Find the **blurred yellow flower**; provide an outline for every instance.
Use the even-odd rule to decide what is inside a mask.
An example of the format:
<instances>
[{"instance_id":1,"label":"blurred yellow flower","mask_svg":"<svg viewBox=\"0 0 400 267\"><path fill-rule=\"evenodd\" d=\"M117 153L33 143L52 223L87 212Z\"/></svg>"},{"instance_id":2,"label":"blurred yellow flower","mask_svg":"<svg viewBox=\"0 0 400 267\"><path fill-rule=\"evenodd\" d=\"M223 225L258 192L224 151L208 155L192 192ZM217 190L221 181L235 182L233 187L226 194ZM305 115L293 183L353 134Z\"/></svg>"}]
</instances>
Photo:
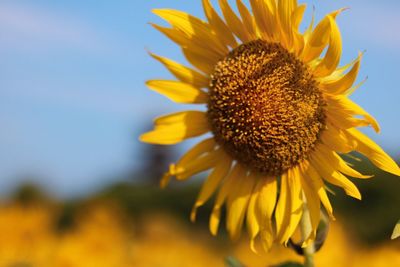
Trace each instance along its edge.
<instances>
[{"instance_id":1,"label":"blurred yellow flower","mask_svg":"<svg viewBox=\"0 0 400 267\"><path fill-rule=\"evenodd\" d=\"M170 216L156 214L147 216L144 218L142 227L135 239L132 246L133 257L131 266L144 267L150 266L177 267L184 267L188 266L195 267L202 267L206 265L211 266L224 266L222 254L224 256L226 247L211 243L209 238L199 231L194 232L190 232L187 226L179 222L174 218Z\"/></svg>"},{"instance_id":2,"label":"blurred yellow flower","mask_svg":"<svg viewBox=\"0 0 400 267\"><path fill-rule=\"evenodd\" d=\"M130 262L130 234L119 213L110 206L98 204L85 209L76 220L77 225L73 230L66 233L60 238L57 250L52 266L63 267L128 267Z\"/></svg>"},{"instance_id":3,"label":"blurred yellow flower","mask_svg":"<svg viewBox=\"0 0 400 267\"><path fill-rule=\"evenodd\" d=\"M51 260L56 243L56 240L53 234L54 222L54 215L53 210L47 207L35 205L8 204L0 207L0 266L48 266L49 258Z\"/></svg>"},{"instance_id":4,"label":"blurred yellow flower","mask_svg":"<svg viewBox=\"0 0 400 267\"><path fill-rule=\"evenodd\" d=\"M306 233L307 241L314 240L320 217L320 202L332 218L333 211L325 189L325 182L341 187L350 196L361 200L360 190L344 175L363 179L372 177L361 174L350 166L338 155L356 151L366 155L378 168L400 176L400 168L381 148L356 128L370 125L379 133L379 127L376 120L348 97L359 85L354 85L360 66L362 54L349 64L339 67L342 49L342 41L336 18L343 9L328 14L314 27L314 19L304 33L299 31L306 5L298 5L297 1L250 0L251 12L241 0L236 1L239 14L235 13L227 0L218 1L224 17L218 14L208 0L202 0L207 22L180 11L167 9L159 9L152 11L171 24L172 28L152 25L180 46L186 58L195 69L190 68L163 57L152 54L154 58L163 64L178 80L153 80L146 82L149 88L178 103L207 105L207 111L185 111L160 117L154 121L155 129L142 135L140 139L144 142L155 144L170 145L211 132L213 136L199 143L183 156L176 164L172 164L162 180L164 187L173 175L179 180L185 180L197 173L212 169L192 210L192 221L196 216L196 209L201 206L219 189L210 220L210 231L215 235L218 230L222 205L226 202L227 210L226 226L232 239L238 239L245 219L253 248L256 240L260 242L264 250L269 250L274 241L285 245L298 227L305 204L310 212L311 230Z\"/></svg>"}]
</instances>

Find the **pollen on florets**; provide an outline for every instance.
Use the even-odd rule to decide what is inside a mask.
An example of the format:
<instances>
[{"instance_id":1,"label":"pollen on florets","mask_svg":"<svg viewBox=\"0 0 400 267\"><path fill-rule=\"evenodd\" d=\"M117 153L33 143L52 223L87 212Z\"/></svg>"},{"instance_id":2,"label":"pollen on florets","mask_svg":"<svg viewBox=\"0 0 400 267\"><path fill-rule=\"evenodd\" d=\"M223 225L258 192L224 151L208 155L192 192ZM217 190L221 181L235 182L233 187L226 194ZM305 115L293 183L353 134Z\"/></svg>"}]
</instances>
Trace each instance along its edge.
<instances>
[{"instance_id":1,"label":"pollen on florets","mask_svg":"<svg viewBox=\"0 0 400 267\"><path fill-rule=\"evenodd\" d=\"M317 142L321 131L325 128L324 100L316 82L307 65L303 63L279 44L257 40L242 45L233 50L223 59L218 62L211 77L208 108L208 116L213 133L217 142L238 161L256 171L271 175L280 175L306 158Z\"/></svg>"}]
</instances>

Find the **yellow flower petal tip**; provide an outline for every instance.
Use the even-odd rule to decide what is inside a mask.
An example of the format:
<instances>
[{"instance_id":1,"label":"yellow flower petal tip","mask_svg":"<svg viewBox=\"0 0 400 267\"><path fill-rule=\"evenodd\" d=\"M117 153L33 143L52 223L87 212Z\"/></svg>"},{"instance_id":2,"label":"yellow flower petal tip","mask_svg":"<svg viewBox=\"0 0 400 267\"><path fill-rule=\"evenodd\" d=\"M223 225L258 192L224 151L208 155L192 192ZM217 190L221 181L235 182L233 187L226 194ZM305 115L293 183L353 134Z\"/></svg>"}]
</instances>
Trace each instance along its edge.
<instances>
[{"instance_id":1,"label":"yellow flower petal tip","mask_svg":"<svg viewBox=\"0 0 400 267\"><path fill-rule=\"evenodd\" d=\"M199 206L198 206L196 203L192 209L192 210L190 214L190 218L191 222L195 222L196 221L197 211L197 210Z\"/></svg>"},{"instance_id":2,"label":"yellow flower petal tip","mask_svg":"<svg viewBox=\"0 0 400 267\"><path fill-rule=\"evenodd\" d=\"M149 134L145 134L147 133L140 135L139 137L139 141L146 143L151 143L151 138L148 138Z\"/></svg>"}]
</instances>

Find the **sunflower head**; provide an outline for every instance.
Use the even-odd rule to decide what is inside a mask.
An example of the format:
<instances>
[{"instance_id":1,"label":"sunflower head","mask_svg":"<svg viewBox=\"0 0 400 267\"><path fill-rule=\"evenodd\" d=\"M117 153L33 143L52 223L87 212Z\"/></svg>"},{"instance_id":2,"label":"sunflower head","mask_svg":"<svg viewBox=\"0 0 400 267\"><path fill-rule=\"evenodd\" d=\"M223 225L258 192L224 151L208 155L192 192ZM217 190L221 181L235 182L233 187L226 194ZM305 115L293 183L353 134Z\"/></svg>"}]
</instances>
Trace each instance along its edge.
<instances>
[{"instance_id":1,"label":"sunflower head","mask_svg":"<svg viewBox=\"0 0 400 267\"><path fill-rule=\"evenodd\" d=\"M250 234L252 248L256 251L258 242L261 248L268 250L274 242L286 244L296 230L303 215L311 222L311 230L305 234L305 244L315 238L320 217L321 203L326 212L333 218L333 212L325 187L326 183L342 188L350 196L360 199L361 195L357 188L347 176L363 179L371 177L362 174L350 167L341 156L355 150L367 156L378 168L400 176L400 168L379 146L359 131L357 127L372 126L377 132L380 128L374 118L348 98L359 85L354 85L360 66L362 54L349 64L339 67L343 42L335 19L342 10L329 13L316 26L313 20L304 33L299 30L306 6L298 4L296 0L250 0L249 6L237 0L238 13L234 12L227 0L218 0L223 15L218 14L208 0L202 0L207 22L180 11L166 9L153 11L173 27L153 26L181 47L186 59L193 67L188 67L166 58L152 54L154 58L161 62L178 80L155 80L147 82L149 88L178 103L201 104L206 105L207 111L185 111L156 118L154 130L142 135L140 139L148 143L169 145L210 132L214 136L200 142L187 152L176 164L172 164L161 182L165 186L173 175L179 180L185 180L198 173L211 170L199 194L191 214L194 221L198 209L216 192L215 204L210 219L210 229L213 234L217 234L222 206L226 203L227 211L226 228L233 239L238 238L245 220Z\"/></svg>"}]
</instances>

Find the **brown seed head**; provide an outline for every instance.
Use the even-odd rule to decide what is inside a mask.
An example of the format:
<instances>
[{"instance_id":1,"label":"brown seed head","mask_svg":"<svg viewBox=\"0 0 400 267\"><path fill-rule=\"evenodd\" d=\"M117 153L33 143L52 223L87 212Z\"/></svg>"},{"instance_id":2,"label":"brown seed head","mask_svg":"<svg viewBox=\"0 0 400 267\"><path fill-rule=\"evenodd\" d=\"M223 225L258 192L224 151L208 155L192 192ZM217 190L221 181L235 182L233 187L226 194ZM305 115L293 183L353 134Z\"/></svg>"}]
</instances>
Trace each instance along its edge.
<instances>
[{"instance_id":1,"label":"brown seed head","mask_svg":"<svg viewBox=\"0 0 400 267\"><path fill-rule=\"evenodd\" d=\"M317 84L307 66L279 44L257 40L242 45L233 50L229 55L217 63L215 70L211 78L210 91L210 99L208 105L208 117L216 140L230 154L238 161L256 171L270 175L280 175L307 157L309 153L314 147L325 124L325 118L323 108L325 104Z\"/></svg>"}]
</instances>

